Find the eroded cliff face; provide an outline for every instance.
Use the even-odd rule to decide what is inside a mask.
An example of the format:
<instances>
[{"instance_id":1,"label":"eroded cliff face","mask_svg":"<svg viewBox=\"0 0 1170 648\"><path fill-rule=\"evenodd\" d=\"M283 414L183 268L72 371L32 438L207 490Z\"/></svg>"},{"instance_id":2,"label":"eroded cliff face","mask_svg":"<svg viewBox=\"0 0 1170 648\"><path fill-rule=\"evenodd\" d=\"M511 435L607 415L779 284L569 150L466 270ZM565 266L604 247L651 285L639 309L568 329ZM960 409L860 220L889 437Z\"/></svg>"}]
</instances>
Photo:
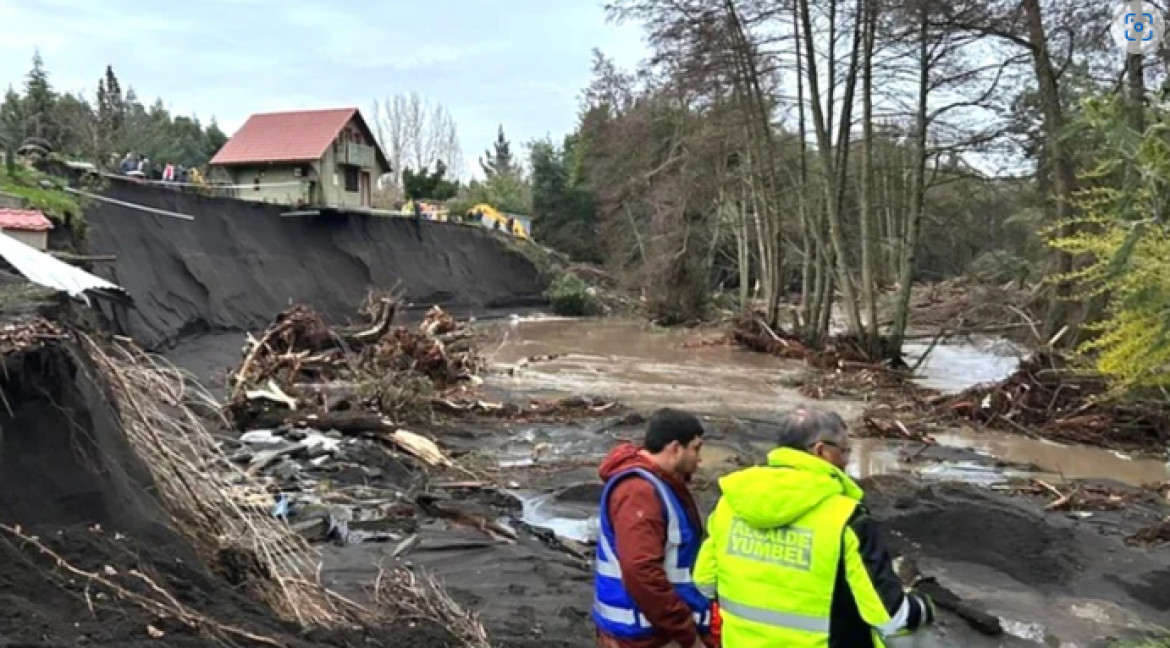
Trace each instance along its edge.
<instances>
[{"instance_id":1,"label":"eroded cliff face","mask_svg":"<svg viewBox=\"0 0 1170 648\"><path fill-rule=\"evenodd\" d=\"M195 216L194 222L175 219L107 203L93 203L87 211L89 253L116 256L117 262L98 264L95 272L124 286L135 298L137 307L119 315L121 329L146 347L155 349L170 346L186 335L211 331L260 328L291 302L307 302L335 321L344 321L372 288L389 289L399 283L414 308L425 309L436 304L459 314L542 305L544 282L531 262L484 230L460 225L368 216L281 217L282 208L184 193L114 180L105 194L111 198Z\"/></svg>"}]
</instances>

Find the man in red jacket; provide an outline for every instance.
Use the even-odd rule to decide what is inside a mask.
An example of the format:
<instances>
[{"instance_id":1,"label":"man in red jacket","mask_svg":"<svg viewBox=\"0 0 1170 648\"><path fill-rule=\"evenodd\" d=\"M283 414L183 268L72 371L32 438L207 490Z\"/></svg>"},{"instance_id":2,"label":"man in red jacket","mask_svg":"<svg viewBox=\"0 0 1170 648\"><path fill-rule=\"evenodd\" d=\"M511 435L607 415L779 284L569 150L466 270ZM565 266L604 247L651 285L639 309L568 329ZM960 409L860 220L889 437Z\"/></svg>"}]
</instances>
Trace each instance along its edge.
<instances>
[{"instance_id":1,"label":"man in red jacket","mask_svg":"<svg viewBox=\"0 0 1170 648\"><path fill-rule=\"evenodd\" d=\"M702 536L702 520L687 484L699 466L703 432L702 424L693 414L664 408L651 416L642 448L628 443L615 447L603 461L598 474L609 487L606 508L613 552L620 567L621 585L641 616L654 629L639 637L619 637L599 629L598 648L700 648L716 646L709 632L710 613L696 608L694 597L685 584L672 583L667 573L668 533L667 507L675 503L686 518L673 523L686 529L685 536ZM647 471L672 493L671 503L666 502L655 483L632 469ZM677 561L679 550L676 544L672 558ZM702 629L696 618L703 620Z\"/></svg>"}]
</instances>

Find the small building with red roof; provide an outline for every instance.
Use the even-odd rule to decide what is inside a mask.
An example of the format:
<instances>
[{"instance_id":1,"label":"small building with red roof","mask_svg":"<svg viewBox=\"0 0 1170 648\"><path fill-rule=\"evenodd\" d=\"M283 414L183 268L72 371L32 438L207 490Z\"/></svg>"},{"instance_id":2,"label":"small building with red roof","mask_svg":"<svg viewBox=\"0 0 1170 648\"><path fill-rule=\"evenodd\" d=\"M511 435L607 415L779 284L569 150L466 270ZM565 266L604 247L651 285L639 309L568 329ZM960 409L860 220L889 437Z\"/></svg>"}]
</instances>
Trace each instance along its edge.
<instances>
[{"instance_id":1,"label":"small building with red roof","mask_svg":"<svg viewBox=\"0 0 1170 648\"><path fill-rule=\"evenodd\" d=\"M47 250L48 238L48 233L53 227L49 219L39 210L25 209L0 208L0 232L18 240L38 250L43 251Z\"/></svg>"},{"instance_id":2,"label":"small building with red roof","mask_svg":"<svg viewBox=\"0 0 1170 648\"><path fill-rule=\"evenodd\" d=\"M241 199L295 206L371 207L376 181L392 169L371 130L357 108L253 114L210 161L213 181L227 182L234 186L233 195Z\"/></svg>"}]
</instances>

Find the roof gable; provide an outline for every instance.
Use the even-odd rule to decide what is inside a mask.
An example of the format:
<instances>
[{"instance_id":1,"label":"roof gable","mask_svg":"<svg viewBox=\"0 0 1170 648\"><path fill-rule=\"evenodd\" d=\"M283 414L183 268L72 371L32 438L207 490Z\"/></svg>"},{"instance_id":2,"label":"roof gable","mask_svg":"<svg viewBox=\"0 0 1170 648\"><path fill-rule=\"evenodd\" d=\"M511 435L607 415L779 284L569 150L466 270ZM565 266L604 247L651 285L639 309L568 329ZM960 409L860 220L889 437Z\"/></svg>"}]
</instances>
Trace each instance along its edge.
<instances>
[{"instance_id":1,"label":"roof gable","mask_svg":"<svg viewBox=\"0 0 1170 648\"><path fill-rule=\"evenodd\" d=\"M253 114L215 156L211 161L211 165L233 165L253 163L290 162L308 162L320 159L342 130L352 120L356 120L359 126L374 144L379 162L389 167L388 162L357 108Z\"/></svg>"}]
</instances>

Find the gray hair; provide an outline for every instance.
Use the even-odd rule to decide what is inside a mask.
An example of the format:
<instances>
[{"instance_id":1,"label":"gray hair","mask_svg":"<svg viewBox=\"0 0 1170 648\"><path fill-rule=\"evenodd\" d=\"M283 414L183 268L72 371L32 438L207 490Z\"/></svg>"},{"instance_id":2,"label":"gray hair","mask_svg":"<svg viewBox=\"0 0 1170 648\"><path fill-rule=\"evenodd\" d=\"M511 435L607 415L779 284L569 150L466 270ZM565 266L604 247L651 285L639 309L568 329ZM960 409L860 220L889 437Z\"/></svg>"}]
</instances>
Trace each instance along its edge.
<instances>
[{"instance_id":1,"label":"gray hair","mask_svg":"<svg viewBox=\"0 0 1170 648\"><path fill-rule=\"evenodd\" d=\"M780 423L781 430L777 442L777 446L806 451L819 442L825 442L841 447L845 446L847 439L847 426L841 416L835 412L810 408L800 407L784 416Z\"/></svg>"}]
</instances>

